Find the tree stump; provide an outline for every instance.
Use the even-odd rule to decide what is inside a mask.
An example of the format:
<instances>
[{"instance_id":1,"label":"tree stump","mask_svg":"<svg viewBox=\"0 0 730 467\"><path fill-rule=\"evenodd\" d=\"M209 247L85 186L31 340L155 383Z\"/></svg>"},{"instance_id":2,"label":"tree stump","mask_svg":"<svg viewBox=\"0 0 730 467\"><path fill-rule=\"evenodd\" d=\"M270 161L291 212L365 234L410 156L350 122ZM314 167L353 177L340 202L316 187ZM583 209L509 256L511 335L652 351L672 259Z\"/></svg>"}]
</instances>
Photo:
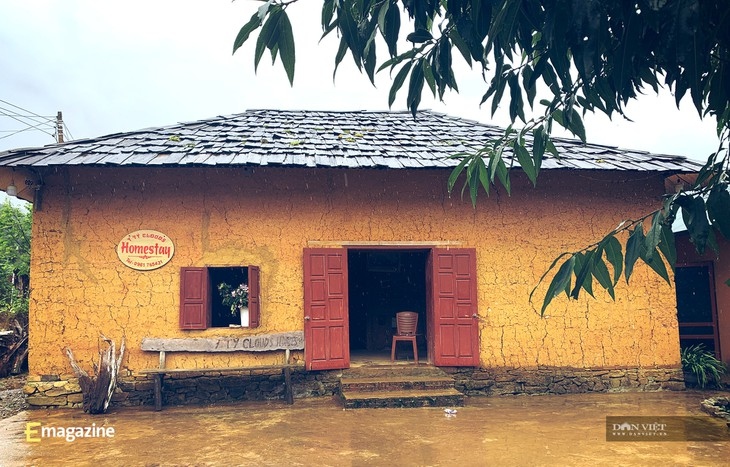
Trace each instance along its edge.
<instances>
[{"instance_id":1,"label":"tree stump","mask_svg":"<svg viewBox=\"0 0 730 467\"><path fill-rule=\"evenodd\" d=\"M125 341L122 337L118 358L116 355L115 342L101 334L100 338L109 345L105 351L99 350L99 365L92 363L94 375L90 375L78 365L70 348L66 348L66 353L76 376L78 377L83 396L82 404L84 412L95 414L105 413L109 405L117 383L117 377L122 361L125 348Z\"/></svg>"}]
</instances>

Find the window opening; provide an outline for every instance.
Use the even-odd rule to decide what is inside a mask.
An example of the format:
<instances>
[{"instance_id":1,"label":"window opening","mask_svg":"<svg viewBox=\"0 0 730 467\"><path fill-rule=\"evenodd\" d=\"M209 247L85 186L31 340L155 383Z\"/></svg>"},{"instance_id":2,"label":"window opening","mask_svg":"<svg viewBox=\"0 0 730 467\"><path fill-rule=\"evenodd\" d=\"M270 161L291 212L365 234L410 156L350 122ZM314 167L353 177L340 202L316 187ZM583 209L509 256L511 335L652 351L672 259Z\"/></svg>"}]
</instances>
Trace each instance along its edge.
<instances>
[{"instance_id":1,"label":"window opening","mask_svg":"<svg viewBox=\"0 0 730 467\"><path fill-rule=\"evenodd\" d=\"M210 289L212 297L211 327L250 326L250 318L248 314L248 267L209 267Z\"/></svg>"}]
</instances>

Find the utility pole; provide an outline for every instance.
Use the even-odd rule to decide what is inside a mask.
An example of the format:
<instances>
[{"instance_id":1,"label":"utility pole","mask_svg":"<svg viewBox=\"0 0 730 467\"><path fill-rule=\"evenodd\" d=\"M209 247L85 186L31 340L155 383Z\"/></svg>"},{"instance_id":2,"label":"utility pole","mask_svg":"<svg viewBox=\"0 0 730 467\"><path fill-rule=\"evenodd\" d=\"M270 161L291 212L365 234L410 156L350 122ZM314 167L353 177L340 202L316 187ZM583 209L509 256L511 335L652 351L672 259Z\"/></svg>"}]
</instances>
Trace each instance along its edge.
<instances>
[{"instance_id":1,"label":"utility pole","mask_svg":"<svg viewBox=\"0 0 730 467\"><path fill-rule=\"evenodd\" d=\"M56 120L56 135L57 143L63 143L64 141L63 125L62 112L58 110Z\"/></svg>"}]
</instances>

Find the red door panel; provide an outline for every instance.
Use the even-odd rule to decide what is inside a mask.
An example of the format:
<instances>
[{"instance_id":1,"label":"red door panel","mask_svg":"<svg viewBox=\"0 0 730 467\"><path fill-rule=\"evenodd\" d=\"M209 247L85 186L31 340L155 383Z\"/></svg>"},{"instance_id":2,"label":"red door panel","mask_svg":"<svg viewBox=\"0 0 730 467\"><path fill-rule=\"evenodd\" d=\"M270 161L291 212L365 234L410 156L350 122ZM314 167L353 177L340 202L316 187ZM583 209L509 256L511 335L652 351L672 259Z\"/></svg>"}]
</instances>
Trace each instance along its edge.
<instances>
[{"instance_id":1,"label":"red door panel","mask_svg":"<svg viewBox=\"0 0 730 467\"><path fill-rule=\"evenodd\" d=\"M304 249L304 302L305 362L308 370L341 369L349 367L349 332L347 294L347 250L334 248L326 249L308 249Z\"/></svg>"},{"instance_id":2,"label":"red door panel","mask_svg":"<svg viewBox=\"0 0 730 467\"><path fill-rule=\"evenodd\" d=\"M434 364L441 366L479 366L479 338L477 314L476 285L476 257L474 249L433 249L429 261L429 268L433 278L431 286L433 315L431 333L433 337L431 342Z\"/></svg>"},{"instance_id":3,"label":"red door panel","mask_svg":"<svg viewBox=\"0 0 730 467\"><path fill-rule=\"evenodd\" d=\"M208 273L207 268L201 267L181 267L180 286L180 302L179 325L181 329L190 330L197 330L206 329L210 322L210 308L208 296Z\"/></svg>"}]
</instances>

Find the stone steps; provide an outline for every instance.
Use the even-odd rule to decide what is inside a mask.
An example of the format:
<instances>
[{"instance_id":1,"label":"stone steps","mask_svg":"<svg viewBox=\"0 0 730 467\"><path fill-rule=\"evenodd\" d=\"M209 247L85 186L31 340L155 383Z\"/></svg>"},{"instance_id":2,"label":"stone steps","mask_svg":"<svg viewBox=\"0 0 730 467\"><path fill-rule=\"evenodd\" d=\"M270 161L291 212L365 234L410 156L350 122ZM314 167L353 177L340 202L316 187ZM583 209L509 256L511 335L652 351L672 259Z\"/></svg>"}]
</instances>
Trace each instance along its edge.
<instances>
[{"instance_id":1,"label":"stone steps","mask_svg":"<svg viewBox=\"0 0 730 467\"><path fill-rule=\"evenodd\" d=\"M438 368L430 366L382 366L353 368L344 371L340 381L340 394L345 408L370 408L429 407L463 406L465 396L454 388L454 380Z\"/></svg>"},{"instance_id":2,"label":"stone steps","mask_svg":"<svg viewBox=\"0 0 730 467\"><path fill-rule=\"evenodd\" d=\"M351 378L342 378L340 382L342 390L366 392L371 391L424 390L454 388L454 382L452 378L444 377L414 376L398 376L396 377Z\"/></svg>"}]
</instances>

